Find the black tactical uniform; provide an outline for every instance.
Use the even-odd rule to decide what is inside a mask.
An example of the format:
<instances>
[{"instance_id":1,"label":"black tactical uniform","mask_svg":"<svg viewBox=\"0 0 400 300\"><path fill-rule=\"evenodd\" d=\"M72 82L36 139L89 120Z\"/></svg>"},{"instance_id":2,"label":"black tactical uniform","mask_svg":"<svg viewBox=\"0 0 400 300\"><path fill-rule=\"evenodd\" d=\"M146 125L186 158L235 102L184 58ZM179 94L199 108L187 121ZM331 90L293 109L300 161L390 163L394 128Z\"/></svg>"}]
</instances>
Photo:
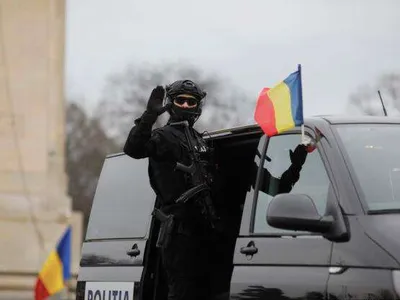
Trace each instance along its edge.
<instances>
[{"instance_id":1,"label":"black tactical uniform","mask_svg":"<svg viewBox=\"0 0 400 300\"><path fill-rule=\"evenodd\" d=\"M208 169L212 169L210 150L200 135L192 126L200 115L202 107L202 100L206 94L191 81L183 80L174 83L167 87L167 105L165 106L172 117L165 126L152 130L158 116L163 110L162 103L165 91L160 85L152 91L146 110L140 118L135 121L135 126L131 129L123 151L129 156L136 159L149 157L149 166L148 170L151 185L157 196L157 201L161 203L160 209L166 214L172 214L175 218L175 224L171 240L167 246L161 248L162 257L167 276L169 291L168 299L192 299L211 299L210 291L212 287L212 265L211 257L215 255L213 246L217 244L214 240L216 236L207 221L198 202L193 199L184 204L176 204L175 200L191 187L191 181L188 174L176 169L176 162L186 165L190 164L189 153L189 147L182 127L172 126L172 122L187 120L190 125L189 130L192 143L203 159L208 160L210 164ZM284 174L281 179L280 192L288 192L296 181L305 157L304 147L297 147L294 153L291 167ZM195 108L183 109L174 105L174 100L181 95L194 97L197 103ZM278 180L270 176L267 171L264 175L272 180ZM256 175L258 169L254 168L252 175ZM220 201L225 199L222 194ZM303 156L299 162L298 156ZM212 174L207 174L209 178Z\"/></svg>"},{"instance_id":2,"label":"black tactical uniform","mask_svg":"<svg viewBox=\"0 0 400 300\"><path fill-rule=\"evenodd\" d=\"M299 144L294 151L290 150L289 155L291 162L291 164L287 170L283 173L279 179L274 177L266 168L263 168L260 175L260 184L259 189L265 193L271 196L275 196L282 193L290 193L294 185L296 184L300 177L300 172L304 164L308 153L305 145ZM254 168L257 169L258 168L254 163ZM255 180L253 180L253 188L255 183Z\"/></svg>"},{"instance_id":3,"label":"black tactical uniform","mask_svg":"<svg viewBox=\"0 0 400 300\"><path fill-rule=\"evenodd\" d=\"M161 205L160 209L166 214L173 214L175 221L174 230L170 241L167 246L161 248L164 265L168 279L169 293L168 299L209 299L209 272L211 268L208 264L209 260L209 248L211 244L212 232L203 214L199 202L193 199L184 204L176 204L175 200L191 187L189 174L175 169L177 161L185 165L190 164L188 143L185 136L183 127L172 126L171 122L186 120L190 122L189 130L192 143L203 158L207 158L209 149L199 133L194 130L192 126L200 115L202 100L206 94L191 81L178 81L167 87L167 107L171 117L166 126L152 130L153 125L157 119L164 96L164 89L160 87L155 88L150 97L147 109L140 118L135 121L135 125L130 132L124 148L126 154L137 159L149 157L149 176L151 185L154 190ZM194 108L181 108L174 105L174 100L181 95L192 96L198 105Z\"/></svg>"}]
</instances>

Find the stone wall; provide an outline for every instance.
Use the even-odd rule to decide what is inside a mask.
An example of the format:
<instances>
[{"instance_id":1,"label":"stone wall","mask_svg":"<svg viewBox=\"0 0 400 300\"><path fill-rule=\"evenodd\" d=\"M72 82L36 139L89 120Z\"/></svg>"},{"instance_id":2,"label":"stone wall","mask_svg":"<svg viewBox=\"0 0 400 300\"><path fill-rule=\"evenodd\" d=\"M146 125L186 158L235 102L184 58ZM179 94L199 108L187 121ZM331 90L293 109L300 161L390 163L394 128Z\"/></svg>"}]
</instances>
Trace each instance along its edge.
<instances>
[{"instance_id":1,"label":"stone wall","mask_svg":"<svg viewBox=\"0 0 400 300\"><path fill-rule=\"evenodd\" d=\"M68 223L73 223L73 272L78 271L82 221L81 215L71 212L71 200L67 195L67 180L64 164L65 125L64 78L65 0L0 0L0 246L0 292L8 289L17 290L24 285L28 290L35 279L22 274L34 274L39 271L49 252L54 246Z\"/></svg>"}]
</instances>

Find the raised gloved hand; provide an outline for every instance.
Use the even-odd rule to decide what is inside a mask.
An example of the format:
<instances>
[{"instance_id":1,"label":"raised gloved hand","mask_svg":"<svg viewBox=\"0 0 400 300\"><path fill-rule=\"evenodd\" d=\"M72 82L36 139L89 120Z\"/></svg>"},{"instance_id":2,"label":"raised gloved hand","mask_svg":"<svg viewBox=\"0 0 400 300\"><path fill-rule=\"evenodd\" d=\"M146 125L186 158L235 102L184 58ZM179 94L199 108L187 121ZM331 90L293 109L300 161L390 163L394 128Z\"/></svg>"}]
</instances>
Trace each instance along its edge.
<instances>
[{"instance_id":1,"label":"raised gloved hand","mask_svg":"<svg viewBox=\"0 0 400 300\"><path fill-rule=\"evenodd\" d=\"M305 162L308 152L307 153L307 148L305 145L301 144L299 144L295 149L294 151L290 150L289 153L291 161L292 164L298 167L302 167Z\"/></svg>"},{"instance_id":2,"label":"raised gloved hand","mask_svg":"<svg viewBox=\"0 0 400 300\"><path fill-rule=\"evenodd\" d=\"M157 87L153 89L149 98L147 105L147 111L151 113L162 114L160 113L164 112L163 101L165 93L165 90L163 86L157 86Z\"/></svg>"}]
</instances>

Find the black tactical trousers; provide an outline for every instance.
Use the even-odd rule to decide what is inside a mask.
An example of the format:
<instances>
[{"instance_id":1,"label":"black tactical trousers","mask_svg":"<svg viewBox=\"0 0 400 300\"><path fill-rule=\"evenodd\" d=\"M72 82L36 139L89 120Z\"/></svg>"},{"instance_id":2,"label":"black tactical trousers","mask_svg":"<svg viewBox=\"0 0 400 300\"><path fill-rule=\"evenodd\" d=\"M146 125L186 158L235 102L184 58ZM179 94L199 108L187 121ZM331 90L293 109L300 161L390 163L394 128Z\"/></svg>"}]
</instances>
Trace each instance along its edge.
<instances>
[{"instance_id":1,"label":"black tactical trousers","mask_svg":"<svg viewBox=\"0 0 400 300\"><path fill-rule=\"evenodd\" d=\"M169 291L168 296L168 300L184 300L211 299L210 291L211 277L211 270L210 259L212 254L211 247L214 243L212 243L212 235L202 232L191 232L187 230L182 230L182 224L177 224L178 226L174 233L168 246L162 250L162 256L164 267L166 272Z\"/></svg>"}]
</instances>

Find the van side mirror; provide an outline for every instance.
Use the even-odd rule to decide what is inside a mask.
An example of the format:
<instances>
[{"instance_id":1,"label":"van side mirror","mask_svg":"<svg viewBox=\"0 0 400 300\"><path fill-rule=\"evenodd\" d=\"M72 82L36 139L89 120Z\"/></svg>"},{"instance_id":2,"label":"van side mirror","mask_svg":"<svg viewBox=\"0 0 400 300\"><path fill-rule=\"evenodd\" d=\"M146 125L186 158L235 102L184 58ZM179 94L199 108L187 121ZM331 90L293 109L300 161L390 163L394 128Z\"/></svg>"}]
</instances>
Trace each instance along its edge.
<instances>
[{"instance_id":1,"label":"van side mirror","mask_svg":"<svg viewBox=\"0 0 400 300\"><path fill-rule=\"evenodd\" d=\"M287 230L306 231L317 233L325 233L329 231L334 222L333 216L320 216L313 200L309 196L301 194L288 194L284 193L276 196L272 199L268 207L266 219L268 224L273 227Z\"/></svg>"}]
</instances>

